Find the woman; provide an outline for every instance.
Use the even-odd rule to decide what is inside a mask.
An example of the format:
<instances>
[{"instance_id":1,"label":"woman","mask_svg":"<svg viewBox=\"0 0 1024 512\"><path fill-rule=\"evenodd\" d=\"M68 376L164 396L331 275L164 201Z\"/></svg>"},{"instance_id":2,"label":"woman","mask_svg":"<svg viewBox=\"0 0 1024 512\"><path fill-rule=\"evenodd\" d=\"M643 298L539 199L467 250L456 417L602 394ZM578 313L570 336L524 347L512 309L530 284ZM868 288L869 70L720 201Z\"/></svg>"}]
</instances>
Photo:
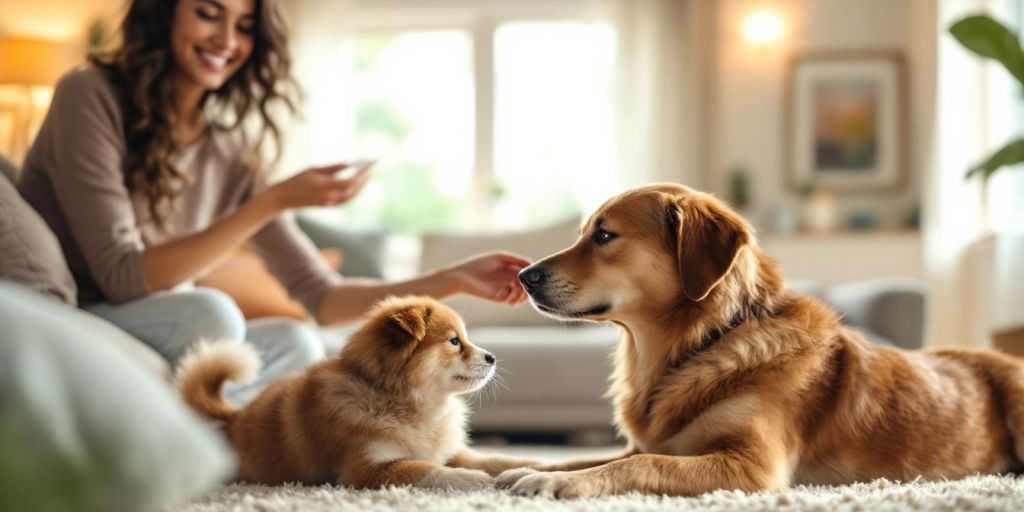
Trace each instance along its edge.
<instances>
[{"instance_id":1,"label":"woman","mask_svg":"<svg viewBox=\"0 0 1024 512\"><path fill-rule=\"evenodd\" d=\"M308 325L274 318L246 323L232 299L214 290L171 291L205 272L249 241L276 277L321 323L334 324L355 320L377 300L388 295L419 294L441 297L463 292L494 301L516 304L526 298L515 277L529 262L519 256L497 253L478 256L408 281L393 283L341 279L320 260L311 243L299 232L286 212L294 208L345 203L361 189L367 175L338 178L345 164L309 169L273 186L266 185L252 156L255 144L247 142L240 125L243 118L256 118L279 145L279 133L267 112L276 101L292 107L286 92L292 86L284 27L273 0L133 0L122 24L122 45L108 56L91 56L92 67L70 73L58 85L47 118L25 162L20 191L56 232L79 288L79 304L150 344L173 364L193 342L203 338L226 338L255 343L264 360L264 372L254 384L227 389L229 398L242 403L268 381L323 357L322 345Z\"/></svg>"}]
</instances>

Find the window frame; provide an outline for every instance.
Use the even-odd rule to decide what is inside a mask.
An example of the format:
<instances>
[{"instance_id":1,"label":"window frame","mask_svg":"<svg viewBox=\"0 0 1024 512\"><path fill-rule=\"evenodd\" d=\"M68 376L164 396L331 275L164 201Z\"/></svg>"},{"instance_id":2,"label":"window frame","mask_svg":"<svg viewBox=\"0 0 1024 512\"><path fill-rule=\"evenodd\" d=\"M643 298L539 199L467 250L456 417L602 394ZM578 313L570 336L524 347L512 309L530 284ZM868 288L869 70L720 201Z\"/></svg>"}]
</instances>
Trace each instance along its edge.
<instances>
[{"instance_id":1,"label":"window frame","mask_svg":"<svg viewBox=\"0 0 1024 512\"><path fill-rule=\"evenodd\" d=\"M474 97L474 132L471 179L469 187L469 219L490 219L496 203L489 192L495 180L496 68L494 58L495 41L498 28L503 24L521 22L612 22L611 0L419 0L414 4L401 0L355 0L347 26L348 37L356 37L361 33L379 31L464 30L469 34L472 46L472 54Z\"/></svg>"}]
</instances>

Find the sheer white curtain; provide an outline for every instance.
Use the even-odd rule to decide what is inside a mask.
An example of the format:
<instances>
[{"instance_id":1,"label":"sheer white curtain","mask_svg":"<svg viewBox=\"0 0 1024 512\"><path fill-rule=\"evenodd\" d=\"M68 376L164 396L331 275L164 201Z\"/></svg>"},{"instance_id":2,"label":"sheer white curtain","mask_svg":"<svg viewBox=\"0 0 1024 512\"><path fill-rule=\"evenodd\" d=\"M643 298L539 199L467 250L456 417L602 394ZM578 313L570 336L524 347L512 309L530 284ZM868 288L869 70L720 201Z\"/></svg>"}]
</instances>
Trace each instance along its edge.
<instances>
[{"instance_id":1,"label":"sheer white curtain","mask_svg":"<svg viewBox=\"0 0 1024 512\"><path fill-rule=\"evenodd\" d=\"M1022 269L1024 254L1019 233L1024 211L1020 171L1005 169L987 184L978 179L964 180L966 169L979 162L1021 130L1019 99L1020 93L998 65L988 63L964 49L948 33L948 26L967 15L986 11L1002 21L1016 24L1008 0L940 0L938 5L937 84L935 147L926 185L924 215L926 267L929 279L928 343L990 346L992 331L1024 321Z\"/></svg>"},{"instance_id":2,"label":"sheer white curtain","mask_svg":"<svg viewBox=\"0 0 1024 512\"><path fill-rule=\"evenodd\" d=\"M346 156L342 154L318 154L314 148L323 148L324 144L316 144L317 138L333 137L342 140L340 131L350 124L339 121L332 124L324 116L313 114L317 112L330 112L341 117L345 112L343 73L339 73L345 57L338 43L351 28L351 20L354 13L355 0L290 0L283 3L290 22L290 49L293 60L293 70L303 92L303 98L297 118L291 118L285 132L286 142L278 169L283 173L292 173L311 165L328 163ZM340 144L327 144L326 147L339 148Z\"/></svg>"},{"instance_id":3,"label":"sheer white curtain","mask_svg":"<svg viewBox=\"0 0 1024 512\"><path fill-rule=\"evenodd\" d=\"M704 134L711 130L701 129L703 100L706 96L709 73L705 72L711 53L709 36L714 20L712 3L692 0L616 0L611 4L612 16L619 38L619 117L619 148L620 188L653 182L672 181L703 187L699 170L704 159Z\"/></svg>"}]
</instances>

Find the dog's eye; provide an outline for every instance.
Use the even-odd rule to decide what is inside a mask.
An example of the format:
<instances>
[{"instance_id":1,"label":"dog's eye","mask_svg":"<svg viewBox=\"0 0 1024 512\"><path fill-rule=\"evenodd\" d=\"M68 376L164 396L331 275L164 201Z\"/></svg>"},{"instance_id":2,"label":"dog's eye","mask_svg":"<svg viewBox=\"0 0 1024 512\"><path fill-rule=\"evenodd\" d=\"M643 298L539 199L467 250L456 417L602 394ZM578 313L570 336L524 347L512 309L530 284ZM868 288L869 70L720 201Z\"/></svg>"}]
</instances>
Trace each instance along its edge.
<instances>
[{"instance_id":1,"label":"dog's eye","mask_svg":"<svg viewBox=\"0 0 1024 512\"><path fill-rule=\"evenodd\" d=\"M602 229L597 229L592 236L592 241L598 245L602 245L607 243L619 236L615 234Z\"/></svg>"},{"instance_id":2,"label":"dog's eye","mask_svg":"<svg viewBox=\"0 0 1024 512\"><path fill-rule=\"evenodd\" d=\"M461 341L459 337L455 336L448 340L450 344L456 347L461 347Z\"/></svg>"}]
</instances>

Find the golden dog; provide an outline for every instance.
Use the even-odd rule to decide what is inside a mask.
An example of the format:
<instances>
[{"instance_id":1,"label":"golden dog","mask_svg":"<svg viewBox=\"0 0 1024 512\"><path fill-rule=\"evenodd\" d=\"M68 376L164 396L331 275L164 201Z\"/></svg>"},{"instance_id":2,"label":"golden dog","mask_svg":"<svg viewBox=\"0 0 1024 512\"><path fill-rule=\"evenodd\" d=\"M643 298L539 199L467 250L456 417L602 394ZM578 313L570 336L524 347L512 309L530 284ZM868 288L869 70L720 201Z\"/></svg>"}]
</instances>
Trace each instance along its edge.
<instances>
[{"instance_id":1,"label":"golden dog","mask_svg":"<svg viewBox=\"0 0 1024 512\"><path fill-rule=\"evenodd\" d=\"M623 329L609 396L614 400L617 426L628 441L627 452L615 458L510 470L498 477L498 485L523 495L550 493L560 497L593 496L634 492L692 496L719 488L755 491L783 489L793 484L841 484L883 477L897 480L951 478L1017 469L1024 458L1024 362L998 352L950 348L922 351L905 351L874 345L857 332L841 325L838 315L816 299L787 291L777 264L762 253L748 224L719 200L680 185L664 184L630 190L606 202L585 224L576 244L523 270L519 276L537 309L556 318L613 322Z\"/></svg>"},{"instance_id":2,"label":"golden dog","mask_svg":"<svg viewBox=\"0 0 1024 512\"><path fill-rule=\"evenodd\" d=\"M410 485L429 488L468 489L493 487L493 476L507 469L527 465L533 461L478 454L466 446L466 407L459 395L480 389L495 374L495 356L469 343L461 318L450 308L428 297L389 298L376 306L360 329L352 335L339 356L269 384L250 404L239 410L222 400L219 389L226 380L241 381L255 376L260 361L250 345L234 343L203 345L184 359L177 373L178 387L187 404L206 416L221 421L231 444L239 456L239 480L271 484L287 482L320 483L330 482L360 488L374 488L389 485Z\"/></svg>"}]
</instances>

